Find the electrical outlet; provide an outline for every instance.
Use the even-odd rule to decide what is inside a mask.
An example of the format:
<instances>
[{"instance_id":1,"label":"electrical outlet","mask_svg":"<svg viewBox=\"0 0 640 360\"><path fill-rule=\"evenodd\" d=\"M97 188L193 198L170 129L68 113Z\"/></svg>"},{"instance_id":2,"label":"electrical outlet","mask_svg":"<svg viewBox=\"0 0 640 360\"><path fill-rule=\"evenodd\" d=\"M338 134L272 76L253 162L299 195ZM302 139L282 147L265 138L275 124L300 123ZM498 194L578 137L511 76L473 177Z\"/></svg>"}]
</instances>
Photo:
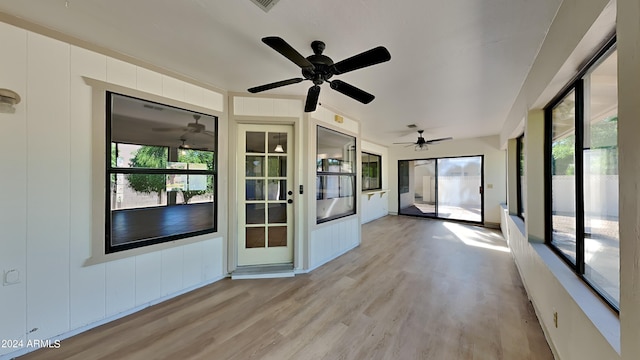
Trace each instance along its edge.
<instances>
[{"instance_id":1,"label":"electrical outlet","mask_svg":"<svg viewBox=\"0 0 640 360\"><path fill-rule=\"evenodd\" d=\"M553 319L555 327L556 328L558 328L558 315L557 311L554 311L553 315Z\"/></svg>"}]
</instances>

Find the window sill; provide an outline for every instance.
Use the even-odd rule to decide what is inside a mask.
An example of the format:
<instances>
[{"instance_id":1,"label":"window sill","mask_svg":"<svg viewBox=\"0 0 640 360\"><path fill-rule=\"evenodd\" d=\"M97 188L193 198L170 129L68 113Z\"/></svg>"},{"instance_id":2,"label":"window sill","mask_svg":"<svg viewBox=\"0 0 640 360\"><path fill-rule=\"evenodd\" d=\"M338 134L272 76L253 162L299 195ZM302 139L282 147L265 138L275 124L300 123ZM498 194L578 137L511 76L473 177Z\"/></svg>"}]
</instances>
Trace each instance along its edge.
<instances>
[{"instance_id":1,"label":"window sill","mask_svg":"<svg viewBox=\"0 0 640 360\"><path fill-rule=\"evenodd\" d=\"M388 189L375 189L377 190L373 190L363 191L363 195L367 195L369 201L374 195L378 194L381 199L383 195L389 191Z\"/></svg>"},{"instance_id":2,"label":"window sill","mask_svg":"<svg viewBox=\"0 0 640 360\"><path fill-rule=\"evenodd\" d=\"M538 255L547 268L558 281L578 307L591 322L597 330L615 351L620 355L620 320L616 313L593 292L588 285L583 282L546 244L530 241L529 244ZM525 235L525 225L523 220L516 215L508 215L524 237Z\"/></svg>"}]
</instances>

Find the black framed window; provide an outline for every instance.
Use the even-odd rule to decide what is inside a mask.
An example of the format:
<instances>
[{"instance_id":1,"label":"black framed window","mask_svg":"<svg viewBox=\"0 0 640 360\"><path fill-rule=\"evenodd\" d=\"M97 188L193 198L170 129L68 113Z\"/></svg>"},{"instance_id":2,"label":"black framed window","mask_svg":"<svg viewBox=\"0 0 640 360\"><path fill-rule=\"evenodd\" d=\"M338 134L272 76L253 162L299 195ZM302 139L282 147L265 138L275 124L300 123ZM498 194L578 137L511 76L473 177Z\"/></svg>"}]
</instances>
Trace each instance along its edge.
<instances>
[{"instance_id":1,"label":"black framed window","mask_svg":"<svg viewBox=\"0 0 640 360\"><path fill-rule=\"evenodd\" d=\"M188 237L216 231L217 163L217 117L110 92L106 93L107 112L105 220L105 252L110 253Z\"/></svg>"},{"instance_id":2,"label":"black framed window","mask_svg":"<svg viewBox=\"0 0 640 360\"><path fill-rule=\"evenodd\" d=\"M545 108L546 128L546 174L547 244L589 285L615 310L619 310L619 269L618 180L617 107L617 55L613 38L598 53L559 96Z\"/></svg>"},{"instance_id":3,"label":"black framed window","mask_svg":"<svg viewBox=\"0 0 640 360\"><path fill-rule=\"evenodd\" d=\"M382 188L381 179L381 156L364 152L363 152L361 157L362 165L362 191L374 190L378 190Z\"/></svg>"},{"instance_id":4,"label":"black framed window","mask_svg":"<svg viewBox=\"0 0 640 360\"><path fill-rule=\"evenodd\" d=\"M517 180L517 200L518 216L523 219L525 218L526 197L526 187L525 164L525 153L524 149L525 145L525 138L523 133L521 136L517 138L517 171L518 175Z\"/></svg>"},{"instance_id":5,"label":"black framed window","mask_svg":"<svg viewBox=\"0 0 640 360\"><path fill-rule=\"evenodd\" d=\"M355 197L356 181L356 148L355 137L322 127L317 126L317 175L316 194L317 206L316 210L317 223L329 221L356 213Z\"/></svg>"}]
</instances>

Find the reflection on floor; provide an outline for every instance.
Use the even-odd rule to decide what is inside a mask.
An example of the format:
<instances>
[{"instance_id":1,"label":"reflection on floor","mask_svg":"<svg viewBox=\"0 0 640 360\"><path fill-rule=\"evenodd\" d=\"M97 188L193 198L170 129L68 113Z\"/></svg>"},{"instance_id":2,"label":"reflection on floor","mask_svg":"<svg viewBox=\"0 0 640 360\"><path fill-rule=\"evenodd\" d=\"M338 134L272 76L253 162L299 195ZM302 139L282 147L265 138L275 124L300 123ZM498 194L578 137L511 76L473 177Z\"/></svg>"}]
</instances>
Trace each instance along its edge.
<instances>
[{"instance_id":1,"label":"reflection on floor","mask_svg":"<svg viewBox=\"0 0 640 360\"><path fill-rule=\"evenodd\" d=\"M436 213L435 204L421 203L416 202L411 206L401 209L400 214L405 215L435 217L446 219L450 219L480 222L482 221L480 205L472 205L463 207L447 205L439 205L437 216Z\"/></svg>"}]
</instances>

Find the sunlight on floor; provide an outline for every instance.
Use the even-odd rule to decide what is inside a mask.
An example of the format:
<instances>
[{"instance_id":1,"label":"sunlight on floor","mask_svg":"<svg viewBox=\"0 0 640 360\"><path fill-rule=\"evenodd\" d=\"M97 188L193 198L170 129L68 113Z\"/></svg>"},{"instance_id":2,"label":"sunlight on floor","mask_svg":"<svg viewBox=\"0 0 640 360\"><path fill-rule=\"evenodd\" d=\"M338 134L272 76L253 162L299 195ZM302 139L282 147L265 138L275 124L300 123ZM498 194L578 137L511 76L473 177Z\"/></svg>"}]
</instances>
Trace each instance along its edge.
<instances>
[{"instance_id":1,"label":"sunlight on floor","mask_svg":"<svg viewBox=\"0 0 640 360\"><path fill-rule=\"evenodd\" d=\"M510 252L509 248L503 245L498 245L498 243L503 242L502 238L496 234L488 233L476 230L467 225L445 222L444 226L458 237L458 239L466 245L504 252Z\"/></svg>"}]
</instances>

